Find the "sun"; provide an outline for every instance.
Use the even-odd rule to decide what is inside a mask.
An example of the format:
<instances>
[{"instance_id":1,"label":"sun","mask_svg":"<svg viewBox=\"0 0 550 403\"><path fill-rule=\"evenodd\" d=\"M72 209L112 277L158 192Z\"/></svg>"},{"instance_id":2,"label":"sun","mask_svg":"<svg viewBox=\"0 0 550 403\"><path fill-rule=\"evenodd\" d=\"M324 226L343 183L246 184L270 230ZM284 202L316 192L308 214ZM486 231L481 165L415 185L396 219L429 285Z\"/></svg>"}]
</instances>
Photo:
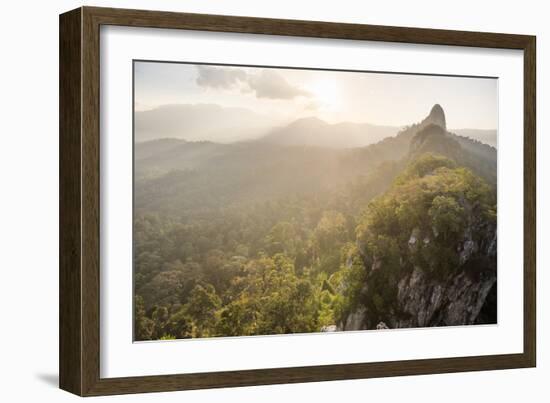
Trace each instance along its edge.
<instances>
[{"instance_id":1,"label":"sun","mask_svg":"<svg viewBox=\"0 0 550 403\"><path fill-rule=\"evenodd\" d=\"M342 101L341 90L338 84L333 80L316 80L310 84L309 89L315 99L322 109L330 111L335 111L339 109Z\"/></svg>"}]
</instances>

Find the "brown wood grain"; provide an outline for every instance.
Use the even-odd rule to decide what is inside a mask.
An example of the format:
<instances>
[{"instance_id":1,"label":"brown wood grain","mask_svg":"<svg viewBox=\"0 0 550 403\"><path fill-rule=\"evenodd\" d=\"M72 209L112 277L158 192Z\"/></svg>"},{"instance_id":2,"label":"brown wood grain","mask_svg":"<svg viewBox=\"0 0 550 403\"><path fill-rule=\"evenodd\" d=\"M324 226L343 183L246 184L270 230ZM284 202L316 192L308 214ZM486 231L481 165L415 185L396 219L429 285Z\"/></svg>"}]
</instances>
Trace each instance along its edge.
<instances>
[{"instance_id":1,"label":"brown wood grain","mask_svg":"<svg viewBox=\"0 0 550 403\"><path fill-rule=\"evenodd\" d=\"M524 174L524 277L524 356L531 366L536 366L536 41L535 37L530 37L524 49Z\"/></svg>"},{"instance_id":2,"label":"brown wood grain","mask_svg":"<svg viewBox=\"0 0 550 403\"><path fill-rule=\"evenodd\" d=\"M536 126L536 59L535 40L533 36L335 23L163 12L153 11L83 7L60 15L60 388L84 396L270 384L320 381L529 367L536 366L536 296L535 292L536 262L536 144L535 140ZM522 49L524 53L524 305L524 353L515 354L301 367L189 374L182 374L121 378L100 378L100 267L99 260L100 235L99 228L100 208L99 63L99 31L101 25L113 25L327 38L494 48Z\"/></svg>"},{"instance_id":3,"label":"brown wood grain","mask_svg":"<svg viewBox=\"0 0 550 403\"><path fill-rule=\"evenodd\" d=\"M100 357L99 353L100 327L100 234L99 230L100 222L100 148L99 122L99 24L94 21L87 9L83 7L82 14L82 99L84 107L81 112L82 116L82 156L81 160L82 192L82 259L81 263L82 277L82 342L83 346L82 355L83 362L82 387L84 394L89 394L96 384L99 376Z\"/></svg>"},{"instance_id":4,"label":"brown wood grain","mask_svg":"<svg viewBox=\"0 0 550 403\"><path fill-rule=\"evenodd\" d=\"M60 136L59 143L60 190L59 219L60 232L59 243L59 262L60 266L59 281L59 324L60 328L59 353L59 377L60 387L77 394L81 394L82 361L81 354L83 347L81 340L82 329L81 300L81 278L82 273L80 264L81 252L81 179L80 170L81 148L81 113L82 107L80 94L81 72L81 41L80 29L81 9L60 15L60 44L59 59L60 65L59 90L60 94L59 115Z\"/></svg>"}]
</instances>

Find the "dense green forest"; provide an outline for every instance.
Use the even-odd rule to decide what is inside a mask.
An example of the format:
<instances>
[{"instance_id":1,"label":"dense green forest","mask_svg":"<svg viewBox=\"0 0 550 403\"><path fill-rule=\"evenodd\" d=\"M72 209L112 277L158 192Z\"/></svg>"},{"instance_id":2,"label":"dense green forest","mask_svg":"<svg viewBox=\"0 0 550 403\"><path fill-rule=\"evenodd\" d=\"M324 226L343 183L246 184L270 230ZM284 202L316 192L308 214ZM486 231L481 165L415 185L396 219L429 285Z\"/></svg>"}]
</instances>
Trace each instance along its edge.
<instances>
[{"instance_id":1,"label":"dense green forest","mask_svg":"<svg viewBox=\"0 0 550 403\"><path fill-rule=\"evenodd\" d=\"M135 340L295 333L344 330L349 317L361 307L368 310L370 323L387 322L401 310L397 297L399 280L420 266L429 278L444 280L463 263L460 247L464 233L470 231L473 221L487 229L496 226L496 149L447 132L436 109L423 121L368 147L346 149L280 144L258 141L224 144L175 140L159 140L136 144L134 234ZM420 246L410 244L415 238L432 240ZM476 236L483 238L487 234L478 231Z\"/></svg>"}]
</instances>

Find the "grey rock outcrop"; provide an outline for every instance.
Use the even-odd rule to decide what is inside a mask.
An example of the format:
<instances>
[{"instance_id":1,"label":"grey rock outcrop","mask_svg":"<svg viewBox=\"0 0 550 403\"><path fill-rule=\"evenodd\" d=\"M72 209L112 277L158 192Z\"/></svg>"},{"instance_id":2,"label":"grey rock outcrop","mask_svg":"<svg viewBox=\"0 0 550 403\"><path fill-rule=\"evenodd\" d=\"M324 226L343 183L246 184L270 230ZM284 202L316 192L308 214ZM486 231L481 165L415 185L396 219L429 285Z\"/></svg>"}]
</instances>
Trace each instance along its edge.
<instances>
[{"instance_id":1,"label":"grey rock outcrop","mask_svg":"<svg viewBox=\"0 0 550 403\"><path fill-rule=\"evenodd\" d=\"M376 330L385 330L390 328L386 325L386 323L385 322L379 322L377 326L376 325Z\"/></svg>"},{"instance_id":2,"label":"grey rock outcrop","mask_svg":"<svg viewBox=\"0 0 550 403\"><path fill-rule=\"evenodd\" d=\"M433 282L423 273L421 269L415 268L412 274L402 279L399 284L398 298L400 307L403 311L402 317L395 319L395 327L401 328L456 325L471 325L477 322L489 294L496 284L496 271L485 271L475 278L462 271L458 274L451 276L444 282Z\"/></svg>"},{"instance_id":3,"label":"grey rock outcrop","mask_svg":"<svg viewBox=\"0 0 550 403\"><path fill-rule=\"evenodd\" d=\"M435 278L422 267L413 267L411 272L400 279L397 286L397 309L383 321L373 321L369 316L368 308L361 306L349 315L342 327L346 330L393 328L403 328L468 325L482 323L491 323L496 317L496 283L497 279L496 262L496 228L478 228L479 231L485 231L484 237L488 236L489 241L481 242L468 234L461 243L461 250L457 251L460 257L460 265L444 278ZM408 246L413 249L419 241L416 236L412 235ZM373 272L371 268L366 281ZM377 270L384 270L383 266Z\"/></svg>"}]
</instances>

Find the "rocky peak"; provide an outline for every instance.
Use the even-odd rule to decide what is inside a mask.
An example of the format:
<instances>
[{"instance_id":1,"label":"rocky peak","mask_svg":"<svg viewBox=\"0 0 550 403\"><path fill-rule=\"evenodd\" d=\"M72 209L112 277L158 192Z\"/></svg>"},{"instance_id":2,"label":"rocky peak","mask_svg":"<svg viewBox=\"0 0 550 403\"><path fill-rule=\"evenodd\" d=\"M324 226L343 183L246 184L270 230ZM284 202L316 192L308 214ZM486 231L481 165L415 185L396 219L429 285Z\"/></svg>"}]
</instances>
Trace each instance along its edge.
<instances>
[{"instance_id":1,"label":"rocky peak","mask_svg":"<svg viewBox=\"0 0 550 403\"><path fill-rule=\"evenodd\" d=\"M437 124L433 123L429 123L418 131L411 140L409 156L413 159L424 153L435 153L458 161L462 153L462 148L460 145L444 128Z\"/></svg>"},{"instance_id":2,"label":"rocky peak","mask_svg":"<svg viewBox=\"0 0 550 403\"><path fill-rule=\"evenodd\" d=\"M446 130L446 119L445 114L443 109L439 104L435 104L432 108L429 114L425 119L423 122L425 126L429 125L430 124L434 124L439 126L445 130Z\"/></svg>"},{"instance_id":3,"label":"rocky peak","mask_svg":"<svg viewBox=\"0 0 550 403\"><path fill-rule=\"evenodd\" d=\"M413 157L422 152L436 152L454 158L456 155L450 155L446 153L449 149L460 148L460 144L454 144L457 141L452 141L446 129L446 120L444 110L439 104L435 104L432 108L428 116L417 126L410 143L410 153ZM446 144L450 142L453 144Z\"/></svg>"}]
</instances>

